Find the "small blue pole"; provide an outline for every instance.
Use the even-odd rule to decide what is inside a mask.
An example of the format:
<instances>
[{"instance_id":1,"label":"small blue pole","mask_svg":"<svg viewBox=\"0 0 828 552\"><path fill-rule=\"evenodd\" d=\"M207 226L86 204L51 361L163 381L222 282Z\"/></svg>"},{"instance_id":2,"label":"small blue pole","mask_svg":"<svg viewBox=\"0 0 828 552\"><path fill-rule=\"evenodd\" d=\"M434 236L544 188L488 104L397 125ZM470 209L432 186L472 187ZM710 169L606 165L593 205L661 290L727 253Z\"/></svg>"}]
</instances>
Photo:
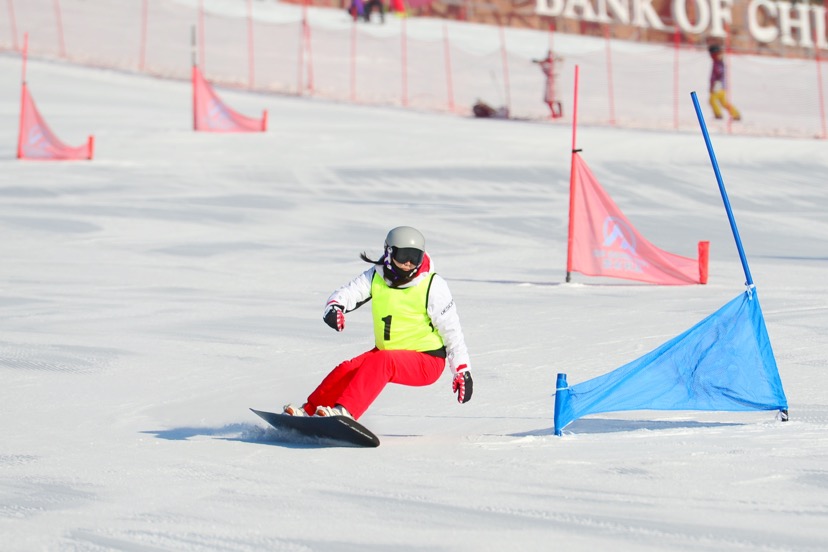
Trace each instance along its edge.
<instances>
[{"instance_id":1,"label":"small blue pole","mask_svg":"<svg viewBox=\"0 0 828 552\"><path fill-rule=\"evenodd\" d=\"M554 432L556 436L562 436L562 429L559 424L560 415L563 407L564 397L565 392L568 391L567 377L565 373L558 373L557 375L555 399L554 418L554 426L555 424Z\"/></svg>"},{"instance_id":2,"label":"small blue pole","mask_svg":"<svg viewBox=\"0 0 828 552\"><path fill-rule=\"evenodd\" d=\"M746 285L750 287L754 285L742 243L721 174L715 154L697 96L695 90L691 96L697 116L705 141L712 164L730 224L735 240L746 278Z\"/></svg>"}]
</instances>

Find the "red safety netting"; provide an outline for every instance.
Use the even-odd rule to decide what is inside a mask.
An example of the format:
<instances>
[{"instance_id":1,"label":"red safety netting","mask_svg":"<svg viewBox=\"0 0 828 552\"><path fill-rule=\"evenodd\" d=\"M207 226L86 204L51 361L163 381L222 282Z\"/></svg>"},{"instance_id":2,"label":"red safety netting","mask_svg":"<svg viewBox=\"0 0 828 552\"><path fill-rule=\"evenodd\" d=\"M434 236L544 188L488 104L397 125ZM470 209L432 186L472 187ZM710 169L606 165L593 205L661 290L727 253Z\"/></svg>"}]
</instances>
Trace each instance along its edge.
<instances>
[{"instance_id":1,"label":"red safety netting","mask_svg":"<svg viewBox=\"0 0 828 552\"><path fill-rule=\"evenodd\" d=\"M582 123L649 129L696 130L696 121L688 95L696 90L706 103L711 62L705 47L681 42L678 36L673 44L617 40L609 36L586 36L386 15L385 24L354 23L345 10L240 0L232 2L145 0L8 0L10 18L0 18L0 50L18 50L22 33L30 30L33 55L180 79L189 79L194 36L198 39L198 65L211 83L257 91L304 95L334 100L469 115L478 98L496 108L507 107L512 118L550 121L550 112L544 100L546 78L532 59L544 56L550 47L563 59L556 63L555 99L561 102L564 116L552 122L564 124L571 120L573 71L577 64L581 72ZM828 69L823 59L793 59L728 52L728 96L742 113L741 121L713 121L710 131L738 134L828 138L824 92L828 84Z\"/></svg>"}]
</instances>

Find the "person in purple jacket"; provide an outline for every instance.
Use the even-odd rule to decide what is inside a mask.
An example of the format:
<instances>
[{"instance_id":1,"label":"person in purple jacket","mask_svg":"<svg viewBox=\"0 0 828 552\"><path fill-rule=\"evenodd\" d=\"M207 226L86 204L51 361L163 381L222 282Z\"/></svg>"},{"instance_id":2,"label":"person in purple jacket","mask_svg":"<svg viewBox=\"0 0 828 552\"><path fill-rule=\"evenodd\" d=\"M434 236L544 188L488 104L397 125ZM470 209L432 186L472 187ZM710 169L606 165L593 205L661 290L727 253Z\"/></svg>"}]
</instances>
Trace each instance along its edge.
<instances>
[{"instance_id":1,"label":"person in purple jacket","mask_svg":"<svg viewBox=\"0 0 828 552\"><path fill-rule=\"evenodd\" d=\"M363 0L352 0L348 10L349 13L352 17L355 23L359 17L365 17L365 6Z\"/></svg>"},{"instance_id":2,"label":"person in purple jacket","mask_svg":"<svg viewBox=\"0 0 828 552\"><path fill-rule=\"evenodd\" d=\"M741 119L740 112L734 105L730 103L727 97L727 90L725 76L725 66L721 46L717 44L711 44L708 49L713 62L710 78L709 93L710 93L709 102L713 110L716 119L722 119L723 115L723 109L727 110L733 120L737 121Z\"/></svg>"}]
</instances>

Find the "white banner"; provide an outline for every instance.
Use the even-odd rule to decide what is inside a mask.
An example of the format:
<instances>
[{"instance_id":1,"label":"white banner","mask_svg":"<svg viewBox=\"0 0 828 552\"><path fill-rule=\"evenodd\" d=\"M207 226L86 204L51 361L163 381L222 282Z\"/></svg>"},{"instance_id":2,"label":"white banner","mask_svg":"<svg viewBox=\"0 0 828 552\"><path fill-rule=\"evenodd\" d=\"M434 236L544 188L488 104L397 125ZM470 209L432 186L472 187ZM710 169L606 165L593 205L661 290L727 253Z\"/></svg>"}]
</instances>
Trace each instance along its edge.
<instances>
[{"instance_id":1,"label":"white banner","mask_svg":"<svg viewBox=\"0 0 828 552\"><path fill-rule=\"evenodd\" d=\"M752 38L761 43L770 43L778 40L782 45L795 47L828 49L828 38L826 34L826 10L824 6L778 0L750 0L747 5L748 32ZM652 4L652 0L537 0L536 13L541 16L562 17L583 21L608 24L615 23L670 32L674 29L663 21ZM726 35L725 27L732 23L733 0L672 0L671 11L675 22L681 32L689 34L701 34L721 38ZM688 4L692 5L695 21L691 21L688 12Z\"/></svg>"}]
</instances>

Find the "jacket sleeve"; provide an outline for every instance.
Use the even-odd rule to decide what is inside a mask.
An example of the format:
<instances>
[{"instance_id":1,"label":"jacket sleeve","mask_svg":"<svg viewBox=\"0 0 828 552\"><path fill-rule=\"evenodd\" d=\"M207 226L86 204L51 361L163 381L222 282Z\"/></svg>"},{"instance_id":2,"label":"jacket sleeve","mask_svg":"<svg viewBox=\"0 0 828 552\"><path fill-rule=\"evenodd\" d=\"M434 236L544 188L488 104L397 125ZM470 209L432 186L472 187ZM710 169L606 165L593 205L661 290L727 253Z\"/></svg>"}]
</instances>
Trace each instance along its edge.
<instances>
[{"instance_id":1,"label":"jacket sleeve","mask_svg":"<svg viewBox=\"0 0 828 552\"><path fill-rule=\"evenodd\" d=\"M471 368L470 360L459 318L458 311L446 281L440 276L435 274L432 280L428 298L427 308L428 314L434 326L438 331L446 347L448 364L454 374L460 366L465 365L467 369Z\"/></svg>"},{"instance_id":2,"label":"jacket sleeve","mask_svg":"<svg viewBox=\"0 0 828 552\"><path fill-rule=\"evenodd\" d=\"M371 299L371 282L376 268L372 267L343 286L334 291L329 297L325 305L325 311L331 303L335 303L341 305L346 313L354 310Z\"/></svg>"}]
</instances>

